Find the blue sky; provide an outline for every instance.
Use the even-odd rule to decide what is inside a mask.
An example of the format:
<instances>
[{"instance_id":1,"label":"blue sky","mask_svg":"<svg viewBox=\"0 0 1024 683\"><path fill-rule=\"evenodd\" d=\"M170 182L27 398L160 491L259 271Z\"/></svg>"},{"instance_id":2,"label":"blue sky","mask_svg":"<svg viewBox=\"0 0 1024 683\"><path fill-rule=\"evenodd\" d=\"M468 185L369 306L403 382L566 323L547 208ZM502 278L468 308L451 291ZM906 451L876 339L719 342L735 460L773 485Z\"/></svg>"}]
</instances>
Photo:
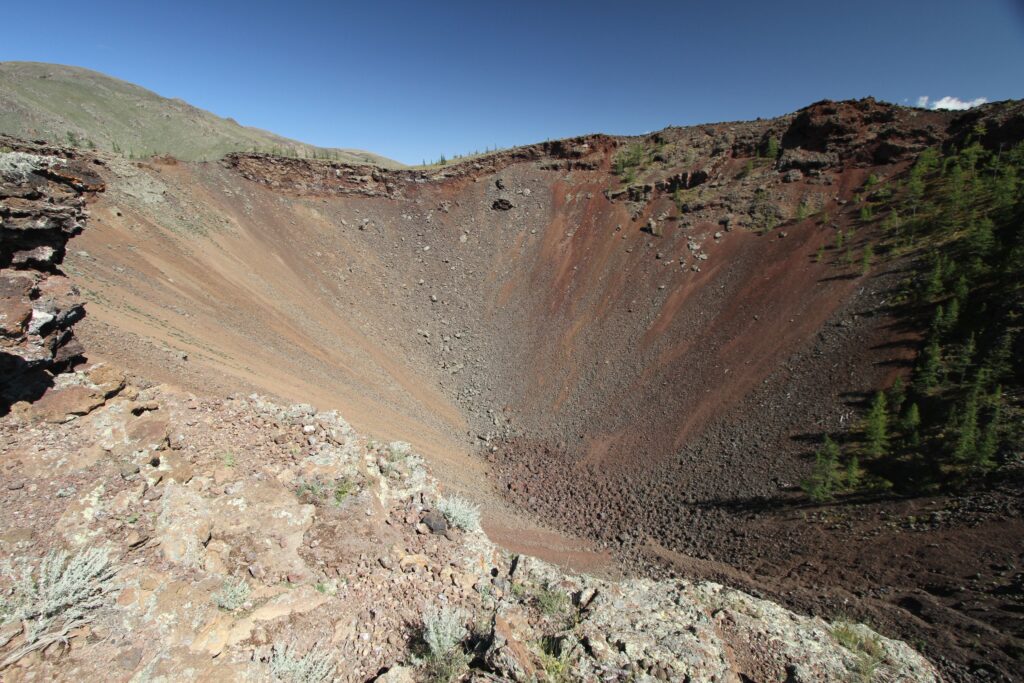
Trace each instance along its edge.
<instances>
[{"instance_id":1,"label":"blue sky","mask_svg":"<svg viewBox=\"0 0 1024 683\"><path fill-rule=\"evenodd\" d=\"M251 125L319 145L363 148L406 162L593 132L634 134L675 125L776 116L824 98L874 97L914 105L919 97L997 100L1024 97L1024 0L863 0L841 3L802 1L551 2L403 2L216 2L68 2L52 0L42 7L33 3L6 3L0 59L54 62L92 68Z\"/></svg>"}]
</instances>

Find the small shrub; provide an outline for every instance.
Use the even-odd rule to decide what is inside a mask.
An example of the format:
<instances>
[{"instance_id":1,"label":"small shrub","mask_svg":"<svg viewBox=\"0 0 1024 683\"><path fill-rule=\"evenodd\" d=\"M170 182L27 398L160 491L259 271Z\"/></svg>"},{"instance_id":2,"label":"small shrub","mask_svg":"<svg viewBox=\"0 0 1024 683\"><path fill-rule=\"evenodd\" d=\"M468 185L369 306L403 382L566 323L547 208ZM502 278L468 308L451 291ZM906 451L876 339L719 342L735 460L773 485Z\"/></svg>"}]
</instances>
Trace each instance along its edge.
<instances>
[{"instance_id":1,"label":"small shrub","mask_svg":"<svg viewBox=\"0 0 1024 683\"><path fill-rule=\"evenodd\" d=\"M234 580L228 579L222 586L218 592L214 594L213 599L216 605L220 608L229 611L233 611L242 607L246 602L250 596L251 590L247 582L243 579Z\"/></svg>"},{"instance_id":2,"label":"small shrub","mask_svg":"<svg viewBox=\"0 0 1024 683\"><path fill-rule=\"evenodd\" d=\"M440 500L437 505L438 510L443 514L449 524L465 531L474 531L480 529L480 507L462 498L456 496L452 496Z\"/></svg>"},{"instance_id":3,"label":"small shrub","mask_svg":"<svg viewBox=\"0 0 1024 683\"><path fill-rule=\"evenodd\" d=\"M337 668L332 656L317 643L306 654L299 656L294 645L275 645L273 651L270 662L271 673L275 680L291 683L323 683L332 679Z\"/></svg>"},{"instance_id":4,"label":"small shrub","mask_svg":"<svg viewBox=\"0 0 1024 683\"><path fill-rule=\"evenodd\" d=\"M411 454L412 448L410 444L402 441L397 441L389 443L388 447L388 453L390 460L395 461L407 457Z\"/></svg>"},{"instance_id":5,"label":"small shrub","mask_svg":"<svg viewBox=\"0 0 1024 683\"><path fill-rule=\"evenodd\" d=\"M22 621L25 645L11 654L0 664L0 668L10 665L28 653L67 638L70 631L93 620L95 611L107 604L109 596L116 589L113 580L117 570L109 558L107 550L102 548L88 548L69 558L66 552L50 551L35 567L23 560L18 570L8 566L4 573L15 576L11 599L3 603L3 621Z\"/></svg>"},{"instance_id":6,"label":"small shrub","mask_svg":"<svg viewBox=\"0 0 1024 683\"><path fill-rule=\"evenodd\" d=\"M346 477L335 482L333 494L334 503L339 505L352 493L355 488L355 484Z\"/></svg>"},{"instance_id":7,"label":"small shrub","mask_svg":"<svg viewBox=\"0 0 1024 683\"><path fill-rule=\"evenodd\" d=\"M628 173L628 182L632 182L635 176L631 171L642 166L646 156L646 151L642 143L634 143L617 154L614 161L615 170L616 174L623 176Z\"/></svg>"},{"instance_id":8,"label":"small shrub","mask_svg":"<svg viewBox=\"0 0 1024 683\"><path fill-rule=\"evenodd\" d=\"M326 493L326 486L324 482L318 478L309 479L301 478L296 481L296 496L301 500L305 500L317 504L322 501Z\"/></svg>"},{"instance_id":9,"label":"small shrub","mask_svg":"<svg viewBox=\"0 0 1024 683\"><path fill-rule=\"evenodd\" d=\"M427 610L423 617L423 640L427 645L431 655L436 657L447 654L456 648L464 640L468 633L465 627L465 615L458 610L448 607Z\"/></svg>"},{"instance_id":10,"label":"small shrub","mask_svg":"<svg viewBox=\"0 0 1024 683\"><path fill-rule=\"evenodd\" d=\"M856 656L856 662L852 671L855 681L872 681L879 667L885 659L886 654L876 636L869 635L859 628L847 623L839 622L832 627L831 632L837 642Z\"/></svg>"},{"instance_id":11,"label":"small shrub","mask_svg":"<svg viewBox=\"0 0 1024 683\"><path fill-rule=\"evenodd\" d=\"M465 616L459 611L449 607L444 607L439 609L430 609L423 615L423 632L422 637L428 648L428 655L424 666L428 680L438 683L447 683L456 677L469 663L461 644L468 634L465 624Z\"/></svg>"},{"instance_id":12,"label":"small shrub","mask_svg":"<svg viewBox=\"0 0 1024 683\"><path fill-rule=\"evenodd\" d=\"M547 587L537 592L536 597L539 609L545 614L549 616L554 616L564 612L568 604L568 597L564 592Z\"/></svg>"},{"instance_id":13,"label":"small shrub","mask_svg":"<svg viewBox=\"0 0 1024 683\"><path fill-rule=\"evenodd\" d=\"M541 652L538 656L540 663L545 675L545 680L551 683L567 683L571 680L568 662L562 657L546 652Z\"/></svg>"},{"instance_id":14,"label":"small shrub","mask_svg":"<svg viewBox=\"0 0 1024 683\"><path fill-rule=\"evenodd\" d=\"M325 480L318 476L309 479L301 478L296 481L295 492L300 501L319 506L331 500L337 505L343 503L357 488L357 483L347 478L342 478L335 480Z\"/></svg>"}]
</instances>

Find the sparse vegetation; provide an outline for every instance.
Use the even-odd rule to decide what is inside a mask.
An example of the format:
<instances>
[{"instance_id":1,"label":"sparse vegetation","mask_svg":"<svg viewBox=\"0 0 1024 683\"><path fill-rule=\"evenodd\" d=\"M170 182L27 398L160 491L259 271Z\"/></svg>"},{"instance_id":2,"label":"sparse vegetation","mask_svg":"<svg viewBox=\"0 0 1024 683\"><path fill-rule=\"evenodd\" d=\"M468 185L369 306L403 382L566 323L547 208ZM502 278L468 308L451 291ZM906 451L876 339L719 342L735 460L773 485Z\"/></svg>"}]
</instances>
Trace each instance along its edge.
<instances>
[{"instance_id":1,"label":"sparse vegetation","mask_svg":"<svg viewBox=\"0 0 1024 683\"><path fill-rule=\"evenodd\" d=\"M831 499L840 483L838 470L841 453L839 446L826 435L823 446L815 454L815 462L810 476L802 482L801 487L808 496L816 502L823 502Z\"/></svg>"},{"instance_id":2,"label":"sparse vegetation","mask_svg":"<svg viewBox=\"0 0 1024 683\"><path fill-rule=\"evenodd\" d=\"M843 622L839 622L832 626L831 632L836 641L855 655L855 664L852 671L857 681L866 683L873 680L880 667L884 662L886 654L877 637L873 634L863 632L861 627Z\"/></svg>"},{"instance_id":3,"label":"sparse vegetation","mask_svg":"<svg viewBox=\"0 0 1024 683\"><path fill-rule=\"evenodd\" d=\"M213 600L218 607L227 611L233 611L239 609L246 603L249 598L251 591L249 584L243 579L229 579L224 582L224 583L219 591L213 595Z\"/></svg>"},{"instance_id":4,"label":"sparse vegetation","mask_svg":"<svg viewBox=\"0 0 1024 683\"><path fill-rule=\"evenodd\" d=\"M323 683L333 678L336 668L333 657L317 642L303 655L299 655L297 649L294 644L274 646L270 662L270 670L274 679L286 683Z\"/></svg>"},{"instance_id":5,"label":"sparse vegetation","mask_svg":"<svg viewBox=\"0 0 1024 683\"><path fill-rule=\"evenodd\" d=\"M644 165L647 155L647 151L642 143L637 142L631 144L619 152L614 159L614 171L627 185L635 182L637 173Z\"/></svg>"},{"instance_id":6,"label":"sparse vegetation","mask_svg":"<svg viewBox=\"0 0 1024 683\"><path fill-rule=\"evenodd\" d=\"M239 125L235 122L90 70L67 66L12 62L5 62L0 65L0 85L5 105L0 112L0 127L4 132L28 139L43 137L54 142L79 147L107 149L131 158L144 158L160 154L170 154L181 160L200 160L217 159L229 153L250 150L302 158L331 158L348 163L371 163L389 167L402 166L394 161L365 151L319 148L257 129Z\"/></svg>"},{"instance_id":7,"label":"sparse vegetation","mask_svg":"<svg viewBox=\"0 0 1024 683\"><path fill-rule=\"evenodd\" d=\"M565 592L549 587L544 587L536 592L535 596L537 601L538 608L545 614L549 616L553 616L558 615L564 612L568 606L569 600Z\"/></svg>"},{"instance_id":8,"label":"sparse vegetation","mask_svg":"<svg viewBox=\"0 0 1024 683\"><path fill-rule=\"evenodd\" d=\"M1024 219L1023 146L999 150L986 150L979 142L985 131L977 128L960 150L926 150L915 162L881 223L886 238L879 246L865 245L860 270L867 273L877 253L906 256L914 266L914 276L905 280L895 295L907 319L925 321L920 350L905 389L903 382L875 396L867 416L860 449L861 463L880 481L889 481L903 492L965 486L1012 456L1022 437L1019 391L1024 377L1024 322ZM819 493L827 488L819 472L810 489ZM874 220L867 202L860 208L860 219ZM868 179L868 187L882 183L877 177ZM837 233L836 247L843 246L844 235Z\"/></svg>"},{"instance_id":9,"label":"sparse vegetation","mask_svg":"<svg viewBox=\"0 0 1024 683\"><path fill-rule=\"evenodd\" d=\"M480 507L458 496L449 496L438 501L437 508L444 516L449 524L464 531L477 531L480 527Z\"/></svg>"},{"instance_id":10,"label":"sparse vegetation","mask_svg":"<svg viewBox=\"0 0 1024 683\"><path fill-rule=\"evenodd\" d=\"M114 578L117 571L105 548L87 548L70 557L65 551L51 551L35 565L23 560L18 567L8 566L4 572L13 577L14 583L9 598L5 599L0 612L5 622L21 621L24 644L0 663L1 670L31 652L43 648L54 642L66 640L71 631L92 621L97 610L106 605L112 592L116 589Z\"/></svg>"},{"instance_id":11,"label":"sparse vegetation","mask_svg":"<svg viewBox=\"0 0 1024 683\"><path fill-rule=\"evenodd\" d=\"M342 504L358 487L356 482L346 477L333 480L326 480L318 476L310 478L301 478L296 481L295 488L296 496L302 501L316 505L322 505L330 500L337 505Z\"/></svg>"},{"instance_id":12,"label":"sparse vegetation","mask_svg":"<svg viewBox=\"0 0 1024 683\"><path fill-rule=\"evenodd\" d=\"M433 608L426 611L423 616L423 627L422 638L427 647L427 656L424 666L429 680L438 683L448 683L464 670L468 664L468 659L462 647L462 643L469 634L465 626L465 615L460 611L446 606L441 608Z\"/></svg>"}]
</instances>

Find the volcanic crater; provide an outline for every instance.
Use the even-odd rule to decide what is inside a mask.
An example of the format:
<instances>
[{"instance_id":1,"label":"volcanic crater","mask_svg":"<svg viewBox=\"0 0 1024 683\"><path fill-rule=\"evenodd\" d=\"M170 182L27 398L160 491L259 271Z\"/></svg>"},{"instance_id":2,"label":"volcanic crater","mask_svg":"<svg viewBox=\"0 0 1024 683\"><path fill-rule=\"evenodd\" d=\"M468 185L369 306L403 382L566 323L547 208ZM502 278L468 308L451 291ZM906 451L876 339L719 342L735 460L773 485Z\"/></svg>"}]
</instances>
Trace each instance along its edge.
<instances>
[{"instance_id":1,"label":"volcanic crater","mask_svg":"<svg viewBox=\"0 0 1024 683\"><path fill-rule=\"evenodd\" d=\"M889 261L865 274L834 250L835 233L857 223L855 202L869 176L899 178L922 149L959 140L983 116L990 135L1021 139L1021 106L989 106L967 113L916 110L869 100L818 103L792 115L761 121L672 128L637 138L591 136L512 149L423 170L390 170L325 161L237 153L211 163L106 159L107 190L92 204L89 228L72 243L63 267L87 299L89 315L76 329L91 357L110 359L142 376L199 392L249 390L341 410L361 432L409 441L429 457L445 485L485 503L485 525L498 542L595 571L712 577L811 613L848 615L921 646L954 677L983 668L1010 677L1021 648L1020 616L1000 596L1018 559L1004 538L1022 536L1018 501L1008 490L988 490L958 500L872 495L828 505L811 504L799 489L819 438L852 425L870 392L893 381L915 356L918 330L894 313L890 297L908 264ZM857 229L854 245L868 243L875 227Z\"/></svg>"}]
</instances>

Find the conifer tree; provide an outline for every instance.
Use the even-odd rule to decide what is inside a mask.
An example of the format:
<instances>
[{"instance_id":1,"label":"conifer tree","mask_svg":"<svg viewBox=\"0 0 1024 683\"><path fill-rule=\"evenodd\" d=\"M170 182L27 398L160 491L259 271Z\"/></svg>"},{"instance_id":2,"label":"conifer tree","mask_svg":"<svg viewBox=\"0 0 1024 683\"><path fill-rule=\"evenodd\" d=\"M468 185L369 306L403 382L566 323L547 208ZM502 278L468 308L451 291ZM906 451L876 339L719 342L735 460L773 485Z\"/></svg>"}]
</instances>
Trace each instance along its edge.
<instances>
[{"instance_id":1,"label":"conifer tree","mask_svg":"<svg viewBox=\"0 0 1024 683\"><path fill-rule=\"evenodd\" d=\"M978 436L978 410L977 391L972 389L959 412L958 420L957 439L954 452L954 457L958 462L973 462L977 456Z\"/></svg>"},{"instance_id":2,"label":"conifer tree","mask_svg":"<svg viewBox=\"0 0 1024 683\"><path fill-rule=\"evenodd\" d=\"M888 413L886 405L886 398L884 392L877 392L866 420L865 431L867 453L873 457L880 457L886 454L889 445L888 428Z\"/></svg>"},{"instance_id":3,"label":"conifer tree","mask_svg":"<svg viewBox=\"0 0 1024 683\"><path fill-rule=\"evenodd\" d=\"M919 410L917 403L911 403L907 409L902 419L901 429L904 433L906 442L908 446L915 448L920 445L920 436L919 429L921 421Z\"/></svg>"},{"instance_id":4,"label":"conifer tree","mask_svg":"<svg viewBox=\"0 0 1024 683\"><path fill-rule=\"evenodd\" d=\"M906 398L906 391L902 377L897 376L894 382L889 389L887 400L890 412L894 417L900 415Z\"/></svg>"},{"instance_id":5,"label":"conifer tree","mask_svg":"<svg viewBox=\"0 0 1024 683\"><path fill-rule=\"evenodd\" d=\"M917 374L917 385L921 391L926 391L936 386L940 378L941 366L941 348L937 340L933 337L931 341L925 349L920 362Z\"/></svg>"},{"instance_id":6,"label":"conifer tree","mask_svg":"<svg viewBox=\"0 0 1024 683\"><path fill-rule=\"evenodd\" d=\"M990 467L993 463L999 444L998 432L1001 420L1002 402L1002 388L997 386L989 400L992 406L992 412L989 420L981 434L980 442L978 446L976 464L981 467Z\"/></svg>"},{"instance_id":7,"label":"conifer tree","mask_svg":"<svg viewBox=\"0 0 1024 683\"><path fill-rule=\"evenodd\" d=\"M830 437L826 436L822 446L815 454L815 463L810 476L802 482L801 486L807 495L817 502L829 500L833 497L836 486L837 475L836 471L841 452L840 448Z\"/></svg>"},{"instance_id":8,"label":"conifer tree","mask_svg":"<svg viewBox=\"0 0 1024 683\"><path fill-rule=\"evenodd\" d=\"M845 475L845 485L847 489L854 490L860 487L863 476L863 471L859 464L859 459L855 453L849 459L846 466Z\"/></svg>"}]
</instances>

